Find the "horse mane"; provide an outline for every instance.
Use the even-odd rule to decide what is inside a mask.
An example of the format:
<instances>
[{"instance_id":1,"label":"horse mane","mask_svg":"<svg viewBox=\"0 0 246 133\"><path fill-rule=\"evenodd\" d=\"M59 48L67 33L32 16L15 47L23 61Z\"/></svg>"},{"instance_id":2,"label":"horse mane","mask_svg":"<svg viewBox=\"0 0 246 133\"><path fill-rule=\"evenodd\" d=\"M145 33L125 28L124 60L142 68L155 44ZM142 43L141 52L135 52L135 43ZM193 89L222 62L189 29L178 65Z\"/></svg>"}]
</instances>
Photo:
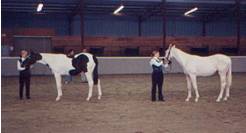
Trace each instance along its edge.
<instances>
[{"instance_id":1,"label":"horse mane","mask_svg":"<svg viewBox=\"0 0 246 133\"><path fill-rule=\"evenodd\" d=\"M202 56L191 54L184 51L176 47L174 48L184 55L188 56L192 56L195 57L193 56L198 57L202 57Z\"/></svg>"},{"instance_id":2,"label":"horse mane","mask_svg":"<svg viewBox=\"0 0 246 133\"><path fill-rule=\"evenodd\" d=\"M183 54L184 55L190 56L191 54L188 53L176 47L175 46L175 50L176 50Z\"/></svg>"}]
</instances>

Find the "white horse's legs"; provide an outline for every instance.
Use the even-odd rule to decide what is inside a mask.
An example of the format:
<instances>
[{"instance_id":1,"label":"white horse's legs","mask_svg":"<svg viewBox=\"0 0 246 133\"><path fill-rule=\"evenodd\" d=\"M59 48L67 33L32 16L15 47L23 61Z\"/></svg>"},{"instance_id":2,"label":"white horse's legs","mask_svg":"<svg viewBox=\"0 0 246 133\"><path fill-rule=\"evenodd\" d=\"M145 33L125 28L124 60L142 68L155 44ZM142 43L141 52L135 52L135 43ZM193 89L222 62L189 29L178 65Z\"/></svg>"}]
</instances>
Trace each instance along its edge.
<instances>
[{"instance_id":1,"label":"white horse's legs","mask_svg":"<svg viewBox=\"0 0 246 133\"><path fill-rule=\"evenodd\" d=\"M55 77L57 89L58 94L56 98L56 101L59 101L62 95L62 87L61 89L62 85L61 80L61 75L56 73L54 75Z\"/></svg>"},{"instance_id":2,"label":"white horse's legs","mask_svg":"<svg viewBox=\"0 0 246 133\"><path fill-rule=\"evenodd\" d=\"M85 74L88 81L89 89L88 96L86 100L89 101L92 96L93 90L93 86L94 82L93 81L92 72L90 71L86 72Z\"/></svg>"},{"instance_id":3,"label":"white horse's legs","mask_svg":"<svg viewBox=\"0 0 246 133\"><path fill-rule=\"evenodd\" d=\"M198 102L199 96L200 98L197 86L197 80L195 75L190 75L191 82L193 87L195 91L196 96L195 101L196 102Z\"/></svg>"},{"instance_id":4,"label":"white horse's legs","mask_svg":"<svg viewBox=\"0 0 246 133\"><path fill-rule=\"evenodd\" d=\"M227 83L226 86L226 94L223 100L226 101L227 101L230 96L230 86L232 86Z\"/></svg>"},{"instance_id":5,"label":"white horse's legs","mask_svg":"<svg viewBox=\"0 0 246 133\"><path fill-rule=\"evenodd\" d=\"M97 83L98 93L98 99L100 100L102 95L101 84L100 85L100 80L98 78L98 85Z\"/></svg>"},{"instance_id":6,"label":"white horse's legs","mask_svg":"<svg viewBox=\"0 0 246 133\"><path fill-rule=\"evenodd\" d=\"M220 73L219 71L220 81L221 86L220 84L221 90L220 88L220 93L216 101L216 102L220 102L220 101L223 96L224 90L226 86L226 74L224 73Z\"/></svg>"},{"instance_id":7,"label":"white horse's legs","mask_svg":"<svg viewBox=\"0 0 246 133\"><path fill-rule=\"evenodd\" d=\"M230 96L230 89L232 81L230 80L232 80L231 69L229 69L227 74L226 81L227 79L226 88L226 94L223 100L226 101L227 101Z\"/></svg>"},{"instance_id":8,"label":"white horse's legs","mask_svg":"<svg viewBox=\"0 0 246 133\"><path fill-rule=\"evenodd\" d=\"M190 78L187 74L186 77L187 83L188 95L185 101L187 101L187 103L192 96L191 93L191 86L192 88Z\"/></svg>"}]
</instances>

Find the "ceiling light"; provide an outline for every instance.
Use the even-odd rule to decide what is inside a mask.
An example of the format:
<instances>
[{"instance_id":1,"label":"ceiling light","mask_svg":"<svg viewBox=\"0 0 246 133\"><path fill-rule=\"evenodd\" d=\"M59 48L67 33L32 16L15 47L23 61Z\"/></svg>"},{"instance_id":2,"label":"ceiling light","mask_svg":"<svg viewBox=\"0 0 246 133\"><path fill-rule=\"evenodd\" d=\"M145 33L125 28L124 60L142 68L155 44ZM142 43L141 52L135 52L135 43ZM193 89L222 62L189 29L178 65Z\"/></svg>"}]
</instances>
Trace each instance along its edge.
<instances>
[{"instance_id":1,"label":"ceiling light","mask_svg":"<svg viewBox=\"0 0 246 133\"><path fill-rule=\"evenodd\" d=\"M188 16L192 13L198 10L198 8L196 7L184 13L185 16Z\"/></svg>"},{"instance_id":2,"label":"ceiling light","mask_svg":"<svg viewBox=\"0 0 246 133\"><path fill-rule=\"evenodd\" d=\"M43 5L43 3L39 3L37 7L37 12L38 12L42 11Z\"/></svg>"},{"instance_id":3,"label":"ceiling light","mask_svg":"<svg viewBox=\"0 0 246 133\"><path fill-rule=\"evenodd\" d=\"M113 13L114 14L118 14L124 7L124 5L122 5L118 7Z\"/></svg>"}]
</instances>

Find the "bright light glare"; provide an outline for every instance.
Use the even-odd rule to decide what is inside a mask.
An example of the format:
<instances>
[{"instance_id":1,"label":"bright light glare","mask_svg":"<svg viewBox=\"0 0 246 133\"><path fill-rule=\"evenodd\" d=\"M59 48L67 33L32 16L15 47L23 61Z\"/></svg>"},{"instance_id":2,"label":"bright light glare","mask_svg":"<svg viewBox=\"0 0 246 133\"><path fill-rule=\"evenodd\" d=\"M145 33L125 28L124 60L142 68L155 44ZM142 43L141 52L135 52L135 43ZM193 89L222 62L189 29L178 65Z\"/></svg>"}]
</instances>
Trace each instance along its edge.
<instances>
[{"instance_id":1,"label":"bright light glare","mask_svg":"<svg viewBox=\"0 0 246 133\"><path fill-rule=\"evenodd\" d=\"M190 16L188 15L198 10L198 8L196 7L184 13L185 16Z\"/></svg>"},{"instance_id":2,"label":"bright light glare","mask_svg":"<svg viewBox=\"0 0 246 133\"><path fill-rule=\"evenodd\" d=\"M37 12L38 12L42 11L43 5L43 3L39 3L37 7Z\"/></svg>"},{"instance_id":3,"label":"bright light glare","mask_svg":"<svg viewBox=\"0 0 246 133\"><path fill-rule=\"evenodd\" d=\"M119 6L116 10L115 10L113 14L118 14L124 7L124 5Z\"/></svg>"}]
</instances>

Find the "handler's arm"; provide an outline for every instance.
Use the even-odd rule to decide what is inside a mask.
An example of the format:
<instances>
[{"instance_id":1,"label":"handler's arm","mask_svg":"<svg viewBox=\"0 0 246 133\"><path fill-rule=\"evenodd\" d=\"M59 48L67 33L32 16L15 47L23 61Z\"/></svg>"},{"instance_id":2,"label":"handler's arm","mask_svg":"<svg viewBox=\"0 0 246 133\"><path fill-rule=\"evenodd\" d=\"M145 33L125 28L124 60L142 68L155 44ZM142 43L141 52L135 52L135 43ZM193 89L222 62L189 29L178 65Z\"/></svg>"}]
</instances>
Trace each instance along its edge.
<instances>
[{"instance_id":1,"label":"handler's arm","mask_svg":"<svg viewBox=\"0 0 246 133\"><path fill-rule=\"evenodd\" d=\"M150 64L151 66L154 65L158 67L162 65L163 65L163 64L162 60L161 62L157 62L155 59L151 59Z\"/></svg>"},{"instance_id":2,"label":"handler's arm","mask_svg":"<svg viewBox=\"0 0 246 133\"><path fill-rule=\"evenodd\" d=\"M21 67L21 65L19 61L17 61L17 70L20 71L25 70L25 67Z\"/></svg>"}]
</instances>

